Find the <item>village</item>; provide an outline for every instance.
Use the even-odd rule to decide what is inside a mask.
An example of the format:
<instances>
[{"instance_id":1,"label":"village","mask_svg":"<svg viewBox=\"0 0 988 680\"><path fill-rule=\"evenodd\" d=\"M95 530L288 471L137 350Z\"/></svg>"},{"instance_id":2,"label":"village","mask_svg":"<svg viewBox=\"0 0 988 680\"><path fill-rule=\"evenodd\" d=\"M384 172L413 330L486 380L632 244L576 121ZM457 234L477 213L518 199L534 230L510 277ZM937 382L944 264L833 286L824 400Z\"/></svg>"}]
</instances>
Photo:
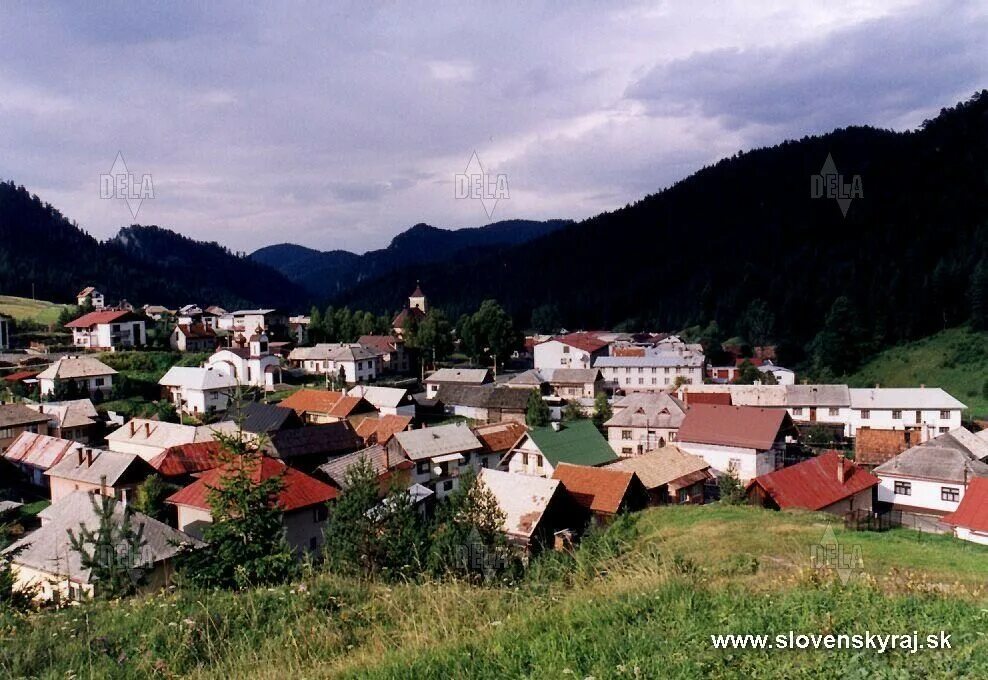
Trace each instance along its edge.
<instances>
[{"instance_id":1,"label":"village","mask_svg":"<svg viewBox=\"0 0 988 680\"><path fill-rule=\"evenodd\" d=\"M98 595L99 580L72 530L133 521L143 531L141 592L170 586L179 554L204 547L215 512L213 492L246 464L255 483L276 483L273 502L285 541L298 560L325 560L327 524L352 483L352 469L370 469L383 509L396 492L423 518L435 518L465 485L481 487L496 506L498 530L512 556L525 565L545 552L571 550L588 531L650 506L741 502L774 511L803 510L828 513L845 526L869 532L904 527L988 545L988 431L973 432L964 425L965 405L937 386L851 388L837 384L807 384L773 360L772 347L761 347L725 366L709 366L702 345L669 333L584 331L528 336L505 363L438 365L405 341L432 310L424 292L417 286L385 334L364 335L352 343L309 343L307 316L290 316L274 308L228 311L215 307L108 306L99 290L86 286L77 297L81 315L65 324L72 348L58 353L13 349L10 320L0 322L5 345L0 363L5 402L0 406L3 518L19 530L5 552L17 585L35 599L56 606ZM150 325L166 323L170 348L177 354L206 357L199 365L173 365L158 379L160 413L135 416L104 409L123 376L102 360L146 349ZM253 454L248 459L231 454L231 440ZM102 511L95 498L114 499Z\"/></svg>"}]
</instances>

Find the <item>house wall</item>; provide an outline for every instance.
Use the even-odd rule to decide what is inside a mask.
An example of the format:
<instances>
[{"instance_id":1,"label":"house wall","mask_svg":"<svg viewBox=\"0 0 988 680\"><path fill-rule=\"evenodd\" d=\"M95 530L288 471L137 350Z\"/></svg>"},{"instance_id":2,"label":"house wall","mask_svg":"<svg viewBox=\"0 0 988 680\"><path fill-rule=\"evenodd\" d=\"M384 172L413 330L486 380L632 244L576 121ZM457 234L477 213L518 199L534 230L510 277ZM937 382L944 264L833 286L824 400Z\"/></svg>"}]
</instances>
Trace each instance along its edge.
<instances>
[{"instance_id":1,"label":"house wall","mask_svg":"<svg viewBox=\"0 0 988 680\"><path fill-rule=\"evenodd\" d=\"M984 545L988 545L988 534L971 530L965 527L958 527L960 526L954 528L954 534L956 538Z\"/></svg>"},{"instance_id":2,"label":"house wall","mask_svg":"<svg viewBox=\"0 0 988 680\"><path fill-rule=\"evenodd\" d=\"M718 476L726 475L732 462L736 462L737 474L742 482L746 482L758 476L776 470L776 449L763 452L759 452L754 449L695 443L680 441L676 444L683 450L689 453L700 456L711 466L711 472Z\"/></svg>"},{"instance_id":3,"label":"house wall","mask_svg":"<svg viewBox=\"0 0 988 680\"><path fill-rule=\"evenodd\" d=\"M80 390L85 389L92 395L98 391L102 392L103 396L109 396L112 390L112 375L106 375L74 380ZM55 390L55 381L50 379L39 379L39 386L41 395L53 394Z\"/></svg>"},{"instance_id":4,"label":"house wall","mask_svg":"<svg viewBox=\"0 0 988 680\"><path fill-rule=\"evenodd\" d=\"M872 511L874 491L872 487L861 491L848 498L821 509L821 511L837 515L843 515L849 512L862 510L867 511Z\"/></svg>"},{"instance_id":5,"label":"house wall","mask_svg":"<svg viewBox=\"0 0 988 680\"><path fill-rule=\"evenodd\" d=\"M701 384L703 380L703 366L644 367L624 366L622 367L600 367L601 373L605 380L612 382L627 393L642 392L655 392L666 391L673 387L679 377L684 378L688 384Z\"/></svg>"},{"instance_id":6,"label":"house wall","mask_svg":"<svg viewBox=\"0 0 988 680\"><path fill-rule=\"evenodd\" d=\"M534 345L534 369L574 368L591 368L594 357L606 354L606 349L596 354L570 346L555 339Z\"/></svg>"},{"instance_id":7,"label":"house wall","mask_svg":"<svg viewBox=\"0 0 988 680\"><path fill-rule=\"evenodd\" d=\"M638 455L659 448L660 444L659 440L663 438L666 443L675 442L678 428L650 428L613 426L607 428L607 439L613 450L619 455L625 456ZM627 434L631 438L624 438Z\"/></svg>"},{"instance_id":8,"label":"house wall","mask_svg":"<svg viewBox=\"0 0 988 680\"><path fill-rule=\"evenodd\" d=\"M849 429L846 436L854 436L859 428L866 427L885 429L904 429L908 426L913 427L918 425L926 427L928 437L934 437L950 430L961 426L961 417L962 413L960 409L947 409L942 415L940 409L904 409L870 409L867 419L861 409L851 409Z\"/></svg>"},{"instance_id":9,"label":"house wall","mask_svg":"<svg viewBox=\"0 0 988 680\"><path fill-rule=\"evenodd\" d=\"M506 468L508 472L538 476L548 478L554 473L554 467L545 457L532 439L526 436L511 453Z\"/></svg>"},{"instance_id":10,"label":"house wall","mask_svg":"<svg viewBox=\"0 0 988 680\"><path fill-rule=\"evenodd\" d=\"M851 408L844 406L818 406L814 407L795 405L785 408L796 424L804 426L808 424L815 423L840 424L844 426L844 436L851 436L850 422L851 418Z\"/></svg>"},{"instance_id":11,"label":"house wall","mask_svg":"<svg viewBox=\"0 0 988 680\"><path fill-rule=\"evenodd\" d=\"M24 431L45 435L49 433L48 422L40 422L28 425L18 425L6 427L0 427L0 453L3 453L18 437Z\"/></svg>"},{"instance_id":12,"label":"house wall","mask_svg":"<svg viewBox=\"0 0 988 680\"><path fill-rule=\"evenodd\" d=\"M67 602L73 599L88 599L93 596L94 589L92 584L71 582L65 577L14 563L13 566L16 588L38 587L36 600ZM150 593L155 592L169 585L174 574L174 568L170 561L166 560L155 564L153 568L146 573L146 581L139 589L139 593ZM70 582L80 597L73 598Z\"/></svg>"},{"instance_id":13,"label":"house wall","mask_svg":"<svg viewBox=\"0 0 988 680\"><path fill-rule=\"evenodd\" d=\"M100 493L101 489L100 484L62 478L49 475L50 483L51 500L53 503L76 491L85 491L91 493ZM108 491L124 505L130 503L136 492L136 483L118 486L108 487Z\"/></svg>"},{"instance_id":14,"label":"house wall","mask_svg":"<svg viewBox=\"0 0 988 680\"><path fill-rule=\"evenodd\" d=\"M880 484L878 488L878 501L891 504L903 509L911 508L936 514L941 514L955 511L964 496L965 486L961 483L930 480L922 480L905 477L897 477L878 473ZM946 487L958 490L957 502L942 500L941 491L942 487ZM895 493L895 481L908 482L911 486L909 495Z\"/></svg>"},{"instance_id":15,"label":"house wall","mask_svg":"<svg viewBox=\"0 0 988 680\"><path fill-rule=\"evenodd\" d=\"M308 507L284 514L283 521L286 532L286 539L290 545L298 551L303 552L311 550L318 550L323 544L323 532L327 515L325 508Z\"/></svg>"}]
</instances>

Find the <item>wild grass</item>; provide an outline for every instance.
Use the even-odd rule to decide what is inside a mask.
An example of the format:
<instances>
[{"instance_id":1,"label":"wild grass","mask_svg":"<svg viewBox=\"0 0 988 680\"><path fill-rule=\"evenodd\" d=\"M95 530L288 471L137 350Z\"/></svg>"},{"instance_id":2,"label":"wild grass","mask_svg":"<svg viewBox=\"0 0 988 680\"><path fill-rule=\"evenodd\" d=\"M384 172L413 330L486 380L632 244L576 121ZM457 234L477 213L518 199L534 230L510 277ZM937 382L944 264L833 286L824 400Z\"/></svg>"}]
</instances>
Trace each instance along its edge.
<instances>
[{"instance_id":1,"label":"wild grass","mask_svg":"<svg viewBox=\"0 0 988 680\"><path fill-rule=\"evenodd\" d=\"M860 548L863 568L845 587L835 574L811 568L810 551L830 521L825 515L776 513L751 507L656 508L587 541L572 559L557 554L539 562L518 583L488 588L436 581L392 585L333 577L316 571L291 586L240 593L182 591L113 603L93 603L58 611L0 618L0 676L52 678L81 677L304 678L343 677L410 678L437 677L515 678L706 677L986 677L988 653L983 635L988 617L984 590L988 549L944 537L916 537L909 533L863 534L832 527L841 545ZM719 633L787 633L790 629L801 633L950 632L954 649L942 652L804 651L714 651L708 635Z\"/></svg>"}]
</instances>

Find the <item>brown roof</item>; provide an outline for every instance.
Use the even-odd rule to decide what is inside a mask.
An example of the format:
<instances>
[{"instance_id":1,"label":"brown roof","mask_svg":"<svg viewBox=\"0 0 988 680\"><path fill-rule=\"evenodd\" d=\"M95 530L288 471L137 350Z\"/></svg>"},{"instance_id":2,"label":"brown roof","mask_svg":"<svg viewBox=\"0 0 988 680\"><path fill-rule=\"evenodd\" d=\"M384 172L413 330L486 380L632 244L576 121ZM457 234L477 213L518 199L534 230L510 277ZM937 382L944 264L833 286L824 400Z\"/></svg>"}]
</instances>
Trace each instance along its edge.
<instances>
[{"instance_id":1,"label":"brown roof","mask_svg":"<svg viewBox=\"0 0 988 680\"><path fill-rule=\"evenodd\" d=\"M687 442L749 448L765 451L771 448L782 432L796 432L791 419L785 409L771 409L755 407L710 405L702 404L690 407L680 427L677 438L678 442Z\"/></svg>"},{"instance_id":2,"label":"brown roof","mask_svg":"<svg viewBox=\"0 0 988 680\"><path fill-rule=\"evenodd\" d=\"M346 418L360 405L363 400L357 397L351 397L339 392L313 389L301 389L280 402L279 406L293 409L298 413L307 412L325 414L335 417Z\"/></svg>"},{"instance_id":3,"label":"brown roof","mask_svg":"<svg viewBox=\"0 0 988 680\"><path fill-rule=\"evenodd\" d=\"M397 314L392 321L392 327L397 328L404 328L411 318L421 321L426 316L419 308L406 308Z\"/></svg>"},{"instance_id":4,"label":"brown roof","mask_svg":"<svg viewBox=\"0 0 988 680\"><path fill-rule=\"evenodd\" d=\"M216 331L200 323L194 324L179 324L177 327L180 332L189 339L211 339L216 337Z\"/></svg>"},{"instance_id":5,"label":"brown roof","mask_svg":"<svg viewBox=\"0 0 988 680\"><path fill-rule=\"evenodd\" d=\"M651 490L667 484L679 487L685 486L710 477L709 472L710 465L702 458L685 452L673 445L667 445L656 450L637 456L621 459L605 466L606 469L623 471L636 473L647 489ZM676 485L682 479L684 483Z\"/></svg>"},{"instance_id":6,"label":"brown roof","mask_svg":"<svg viewBox=\"0 0 988 680\"><path fill-rule=\"evenodd\" d=\"M914 433L907 430L893 430L866 428L859 428L855 440L855 460L860 464L878 466L918 443L919 433Z\"/></svg>"},{"instance_id":7,"label":"brown roof","mask_svg":"<svg viewBox=\"0 0 988 680\"><path fill-rule=\"evenodd\" d=\"M0 404L0 427L8 427L23 426L35 424L46 423L51 419L50 415L40 413L21 404Z\"/></svg>"},{"instance_id":8,"label":"brown roof","mask_svg":"<svg viewBox=\"0 0 988 680\"><path fill-rule=\"evenodd\" d=\"M527 431L527 427L521 423L513 422L502 422L473 428L473 432L483 446L484 453L504 453L516 444Z\"/></svg>"},{"instance_id":9,"label":"brown roof","mask_svg":"<svg viewBox=\"0 0 988 680\"><path fill-rule=\"evenodd\" d=\"M123 321L136 320L134 321L144 320L146 318L128 310L104 310L91 312L65 324L65 328L89 328L93 326L113 323Z\"/></svg>"},{"instance_id":10,"label":"brown roof","mask_svg":"<svg viewBox=\"0 0 988 680\"><path fill-rule=\"evenodd\" d=\"M636 473L604 468L559 463L554 470L553 479L560 480L577 503L595 513L616 514L620 509L636 478Z\"/></svg>"},{"instance_id":11,"label":"brown roof","mask_svg":"<svg viewBox=\"0 0 988 680\"><path fill-rule=\"evenodd\" d=\"M576 332L551 338L546 342L555 340L579 349L589 352L595 352L607 347L608 343L600 339L597 335L587 332Z\"/></svg>"},{"instance_id":12,"label":"brown roof","mask_svg":"<svg viewBox=\"0 0 988 680\"><path fill-rule=\"evenodd\" d=\"M218 467L221 463L221 453L223 446L219 441L206 441L173 446L163 451L148 462L161 475L167 477L183 476L206 471Z\"/></svg>"},{"instance_id":13,"label":"brown roof","mask_svg":"<svg viewBox=\"0 0 988 680\"><path fill-rule=\"evenodd\" d=\"M732 398L730 392L691 392L687 390L684 394L684 401L689 405L708 404L731 406L732 402Z\"/></svg>"},{"instance_id":14,"label":"brown roof","mask_svg":"<svg viewBox=\"0 0 988 680\"><path fill-rule=\"evenodd\" d=\"M407 429L412 419L410 416L388 415L364 418L356 427L356 433L368 443L385 444L396 433Z\"/></svg>"},{"instance_id":15,"label":"brown roof","mask_svg":"<svg viewBox=\"0 0 988 680\"><path fill-rule=\"evenodd\" d=\"M357 340L357 344L371 348L382 353L389 353L395 351L395 346L398 341L393 335L362 335Z\"/></svg>"}]
</instances>

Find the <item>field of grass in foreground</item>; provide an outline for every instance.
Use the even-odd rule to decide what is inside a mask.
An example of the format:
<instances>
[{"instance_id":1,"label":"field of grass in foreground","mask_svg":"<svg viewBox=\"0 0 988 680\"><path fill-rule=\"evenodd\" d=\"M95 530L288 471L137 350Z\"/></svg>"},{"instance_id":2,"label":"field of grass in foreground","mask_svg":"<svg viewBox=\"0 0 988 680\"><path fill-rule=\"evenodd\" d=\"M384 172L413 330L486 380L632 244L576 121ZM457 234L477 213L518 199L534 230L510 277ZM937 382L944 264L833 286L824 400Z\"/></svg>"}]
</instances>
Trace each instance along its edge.
<instances>
[{"instance_id":1,"label":"field of grass in foreground","mask_svg":"<svg viewBox=\"0 0 988 680\"><path fill-rule=\"evenodd\" d=\"M642 514L623 552L596 561L582 555L574 568L556 559L534 570L525 581L511 587L481 588L455 583L385 585L316 575L290 586L240 594L183 592L109 604L95 603L56 612L0 620L0 675L18 677L249 677L269 678L376 677L584 678L639 677L985 677L988 673L988 649L986 645L988 549L947 538L896 531L881 535L833 531L846 550L859 549L863 569L844 587L834 574L811 568L810 547L819 541L831 518L814 514L780 514L755 508L705 507L653 509ZM877 654L873 651L719 651L711 648L710 633L785 633L950 632L952 651Z\"/></svg>"},{"instance_id":2,"label":"field of grass in foreground","mask_svg":"<svg viewBox=\"0 0 988 680\"><path fill-rule=\"evenodd\" d=\"M11 296L0 296L0 313L23 321L30 321L46 325L56 323L62 310L67 305L51 302Z\"/></svg>"},{"instance_id":3,"label":"field of grass in foreground","mask_svg":"<svg viewBox=\"0 0 988 680\"><path fill-rule=\"evenodd\" d=\"M879 353L846 379L851 387L869 387L878 384L884 387L916 387L922 385L942 388L968 406L967 416L978 418L988 417L988 333L977 332L961 327L946 330L923 339L895 346Z\"/></svg>"}]
</instances>

